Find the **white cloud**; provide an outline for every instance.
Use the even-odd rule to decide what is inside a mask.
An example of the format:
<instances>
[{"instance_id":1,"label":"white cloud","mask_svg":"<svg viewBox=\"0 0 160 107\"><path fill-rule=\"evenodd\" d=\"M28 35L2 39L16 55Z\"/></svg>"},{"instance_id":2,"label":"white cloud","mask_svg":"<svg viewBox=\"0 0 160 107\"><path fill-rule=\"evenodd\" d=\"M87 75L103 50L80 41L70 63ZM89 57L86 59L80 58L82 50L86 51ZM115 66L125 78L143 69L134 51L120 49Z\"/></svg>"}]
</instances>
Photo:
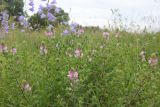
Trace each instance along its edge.
<instances>
[{"instance_id":1,"label":"white cloud","mask_svg":"<svg viewBox=\"0 0 160 107\"><path fill-rule=\"evenodd\" d=\"M98 25L103 26L107 24L107 18L108 20L111 16L111 12L110 9L119 9L122 16L127 17L129 21L133 20L138 23L142 20L142 17L147 16L160 16L160 14L158 10L160 10L160 2L156 2L153 0L57 0L57 6L62 7L66 12L70 13L71 20L74 21L75 21L83 25ZM35 0L36 4L36 9L38 9L38 5L40 4L44 4L44 1L43 3L39 0ZM26 5L29 0L25 0L26 1ZM27 5L26 8L28 8ZM144 25L144 24L145 23L141 24Z\"/></svg>"}]
</instances>

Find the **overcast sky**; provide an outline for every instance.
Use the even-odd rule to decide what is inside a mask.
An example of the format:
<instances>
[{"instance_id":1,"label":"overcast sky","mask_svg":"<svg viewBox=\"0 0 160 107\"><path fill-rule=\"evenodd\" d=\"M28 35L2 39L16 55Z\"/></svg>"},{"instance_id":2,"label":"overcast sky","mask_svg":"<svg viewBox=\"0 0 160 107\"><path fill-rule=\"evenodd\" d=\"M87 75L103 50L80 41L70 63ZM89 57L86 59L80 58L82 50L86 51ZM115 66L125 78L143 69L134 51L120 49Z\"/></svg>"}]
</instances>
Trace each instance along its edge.
<instances>
[{"instance_id":1,"label":"overcast sky","mask_svg":"<svg viewBox=\"0 0 160 107\"><path fill-rule=\"evenodd\" d=\"M57 0L57 6L62 8L67 12L69 13L71 20L72 21L76 22L82 25L91 25L100 26L102 27L108 24L108 20L111 20L112 16L111 9L119 9L119 11L122 15L123 18L127 18L128 22L129 22L133 21L142 26L152 23L150 19L150 21L144 21L144 17L149 17L157 21L156 22L154 26L155 28L159 27L160 23L160 0ZM45 2L43 2L40 0L33 0L35 1L36 9L38 8L39 4L45 4ZM27 3L28 5L29 0L24 0L26 5L25 6L26 11L28 7ZM125 21L123 21L123 23L128 23ZM51 1L53 0L49 0Z\"/></svg>"}]
</instances>

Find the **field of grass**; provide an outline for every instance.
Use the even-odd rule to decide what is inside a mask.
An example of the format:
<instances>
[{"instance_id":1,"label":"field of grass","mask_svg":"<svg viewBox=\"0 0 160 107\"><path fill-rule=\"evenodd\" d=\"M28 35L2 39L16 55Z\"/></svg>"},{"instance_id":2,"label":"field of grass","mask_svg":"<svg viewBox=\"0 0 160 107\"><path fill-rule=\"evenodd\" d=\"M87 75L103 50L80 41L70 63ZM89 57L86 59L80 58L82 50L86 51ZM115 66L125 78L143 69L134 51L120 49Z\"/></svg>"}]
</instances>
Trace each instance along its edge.
<instances>
[{"instance_id":1,"label":"field of grass","mask_svg":"<svg viewBox=\"0 0 160 107\"><path fill-rule=\"evenodd\" d=\"M80 36L73 35L63 36L61 35L62 29L58 28L53 38L46 37L43 31L39 32L21 32L17 30L10 32L6 38L0 40L1 44L3 42L8 48L8 53L0 53L0 107L159 107L160 103L160 66L159 62L156 66L149 66L148 60L153 52L159 57L160 55L160 34L143 33L139 34L134 33L120 32L120 37L116 38L114 31L110 32L110 36L109 40L102 36L102 32L97 30L85 30L85 33ZM68 77L68 73L71 69L78 72L78 79L71 79ZM43 55L40 54L40 47L42 40L47 48L47 54ZM146 62L142 62L140 58L140 53L143 47L146 51ZM75 57L74 53L76 49L80 49L83 54L81 57ZM10 51L13 46L17 49L17 53L14 56Z\"/></svg>"}]
</instances>

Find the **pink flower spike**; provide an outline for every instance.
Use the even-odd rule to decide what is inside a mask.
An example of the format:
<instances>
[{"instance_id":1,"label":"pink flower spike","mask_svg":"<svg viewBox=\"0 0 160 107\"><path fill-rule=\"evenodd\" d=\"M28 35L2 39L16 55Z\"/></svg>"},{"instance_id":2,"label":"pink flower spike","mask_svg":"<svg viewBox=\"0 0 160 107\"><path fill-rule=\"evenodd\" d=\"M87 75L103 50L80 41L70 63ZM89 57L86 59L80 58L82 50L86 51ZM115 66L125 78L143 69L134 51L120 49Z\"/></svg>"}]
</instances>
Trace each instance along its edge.
<instances>
[{"instance_id":1,"label":"pink flower spike","mask_svg":"<svg viewBox=\"0 0 160 107\"><path fill-rule=\"evenodd\" d=\"M148 61L150 65L150 66L154 66L158 65L158 58L155 53L152 53L152 54L149 60Z\"/></svg>"},{"instance_id":2,"label":"pink flower spike","mask_svg":"<svg viewBox=\"0 0 160 107\"><path fill-rule=\"evenodd\" d=\"M79 30L75 33L78 35L82 35L84 33L84 29L82 27L81 29L77 29Z\"/></svg>"},{"instance_id":3,"label":"pink flower spike","mask_svg":"<svg viewBox=\"0 0 160 107\"><path fill-rule=\"evenodd\" d=\"M70 70L68 73L68 78L71 80L77 80L78 78L78 72L76 71Z\"/></svg>"},{"instance_id":4,"label":"pink flower spike","mask_svg":"<svg viewBox=\"0 0 160 107\"><path fill-rule=\"evenodd\" d=\"M80 49L76 49L75 52L75 57L82 57L83 55L82 50Z\"/></svg>"},{"instance_id":5,"label":"pink flower spike","mask_svg":"<svg viewBox=\"0 0 160 107\"><path fill-rule=\"evenodd\" d=\"M158 58L150 58L148 61L151 66L154 66L158 64Z\"/></svg>"},{"instance_id":6,"label":"pink flower spike","mask_svg":"<svg viewBox=\"0 0 160 107\"><path fill-rule=\"evenodd\" d=\"M78 72L76 70L74 73L74 78L77 79L78 79Z\"/></svg>"},{"instance_id":7,"label":"pink flower spike","mask_svg":"<svg viewBox=\"0 0 160 107\"><path fill-rule=\"evenodd\" d=\"M17 49L16 48L12 48L11 52L12 52L14 56L17 52Z\"/></svg>"},{"instance_id":8,"label":"pink flower spike","mask_svg":"<svg viewBox=\"0 0 160 107\"><path fill-rule=\"evenodd\" d=\"M45 35L48 37L52 37L53 36L53 32L45 32Z\"/></svg>"},{"instance_id":9,"label":"pink flower spike","mask_svg":"<svg viewBox=\"0 0 160 107\"><path fill-rule=\"evenodd\" d=\"M107 38L108 39L109 39L109 35L111 35L107 32L103 32L103 37Z\"/></svg>"}]
</instances>

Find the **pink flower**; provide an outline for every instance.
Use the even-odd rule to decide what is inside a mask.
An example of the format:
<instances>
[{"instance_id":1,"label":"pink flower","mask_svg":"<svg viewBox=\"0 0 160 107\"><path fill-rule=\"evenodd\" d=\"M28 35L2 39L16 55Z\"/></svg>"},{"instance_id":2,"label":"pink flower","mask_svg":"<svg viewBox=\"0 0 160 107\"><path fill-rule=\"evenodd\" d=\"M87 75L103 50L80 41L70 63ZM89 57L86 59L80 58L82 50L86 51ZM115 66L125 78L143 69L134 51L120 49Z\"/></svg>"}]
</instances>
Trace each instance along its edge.
<instances>
[{"instance_id":1,"label":"pink flower","mask_svg":"<svg viewBox=\"0 0 160 107\"><path fill-rule=\"evenodd\" d=\"M82 35L84 33L84 29L82 27L81 29L77 29L79 30L75 33L78 35Z\"/></svg>"},{"instance_id":2,"label":"pink flower","mask_svg":"<svg viewBox=\"0 0 160 107\"><path fill-rule=\"evenodd\" d=\"M52 37L53 36L53 32L45 32L45 35L48 37Z\"/></svg>"},{"instance_id":3,"label":"pink flower","mask_svg":"<svg viewBox=\"0 0 160 107\"><path fill-rule=\"evenodd\" d=\"M103 32L103 37L107 38L108 39L109 39L109 35L111 35L107 32Z\"/></svg>"},{"instance_id":4,"label":"pink flower","mask_svg":"<svg viewBox=\"0 0 160 107\"><path fill-rule=\"evenodd\" d=\"M77 80L78 78L78 72L76 71L70 70L68 73L68 78L71 80Z\"/></svg>"},{"instance_id":5,"label":"pink flower","mask_svg":"<svg viewBox=\"0 0 160 107\"><path fill-rule=\"evenodd\" d=\"M17 49L16 48L12 48L11 52L12 52L14 56L17 52Z\"/></svg>"},{"instance_id":6,"label":"pink flower","mask_svg":"<svg viewBox=\"0 0 160 107\"><path fill-rule=\"evenodd\" d=\"M76 49L75 52L75 57L82 57L83 55L82 50L80 49Z\"/></svg>"},{"instance_id":7,"label":"pink flower","mask_svg":"<svg viewBox=\"0 0 160 107\"><path fill-rule=\"evenodd\" d=\"M154 66L158 64L158 58L156 57L151 57L148 62L150 62L148 63L152 66Z\"/></svg>"},{"instance_id":8,"label":"pink flower","mask_svg":"<svg viewBox=\"0 0 160 107\"><path fill-rule=\"evenodd\" d=\"M151 66L154 66L158 64L158 56L157 58L156 53L152 53L150 59L148 61Z\"/></svg>"}]
</instances>

